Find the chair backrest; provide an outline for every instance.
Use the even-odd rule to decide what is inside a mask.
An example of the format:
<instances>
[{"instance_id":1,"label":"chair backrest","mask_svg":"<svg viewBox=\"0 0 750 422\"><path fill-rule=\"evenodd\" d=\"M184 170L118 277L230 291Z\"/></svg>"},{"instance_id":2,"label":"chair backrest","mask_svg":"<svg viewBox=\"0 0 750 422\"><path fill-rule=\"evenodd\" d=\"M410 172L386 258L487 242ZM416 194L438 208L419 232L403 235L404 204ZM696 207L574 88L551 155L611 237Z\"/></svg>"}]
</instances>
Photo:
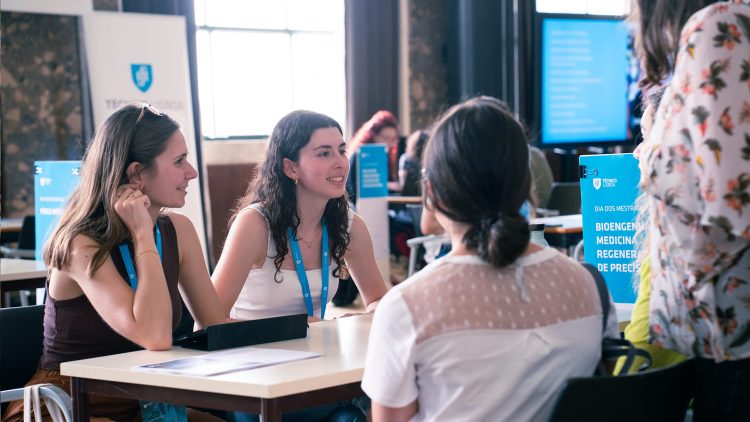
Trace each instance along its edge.
<instances>
[{"instance_id":1,"label":"chair backrest","mask_svg":"<svg viewBox=\"0 0 750 422\"><path fill-rule=\"evenodd\" d=\"M44 305L35 305L0 309L0 375L0 390L6 390L21 387L28 382L36 370L42 353L43 345L43 329Z\"/></svg>"},{"instance_id":2,"label":"chair backrest","mask_svg":"<svg viewBox=\"0 0 750 422\"><path fill-rule=\"evenodd\" d=\"M33 250L36 248L35 239L36 235L35 230L35 215L27 215L23 218L21 230L19 234L17 249Z\"/></svg>"},{"instance_id":3,"label":"chair backrest","mask_svg":"<svg viewBox=\"0 0 750 422\"><path fill-rule=\"evenodd\" d=\"M415 237L419 237L423 236L420 225L423 206L422 204L407 204L406 207L411 216L415 232Z\"/></svg>"},{"instance_id":4,"label":"chair backrest","mask_svg":"<svg viewBox=\"0 0 750 422\"><path fill-rule=\"evenodd\" d=\"M566 382L552 412L550 422L573 421L683 421L689 402L693 395L692 369L693 361L689 360L670 367L654 369L634 374L612 377L608 376L580 378L572 378Z\"/></svg>"},{"instance_id":5,"label":"chair backrest","mask_svg":"<svg viewBox=\"0 0 750 422\"><path fill-rule=\"evenodd\" d=\"M564 215L579 214L581 211L581 201L580 186L579 182L557 182L552 184L550 195L545 208L552 210L559 210L560 215Z\"/></svg>"}]
</instances>

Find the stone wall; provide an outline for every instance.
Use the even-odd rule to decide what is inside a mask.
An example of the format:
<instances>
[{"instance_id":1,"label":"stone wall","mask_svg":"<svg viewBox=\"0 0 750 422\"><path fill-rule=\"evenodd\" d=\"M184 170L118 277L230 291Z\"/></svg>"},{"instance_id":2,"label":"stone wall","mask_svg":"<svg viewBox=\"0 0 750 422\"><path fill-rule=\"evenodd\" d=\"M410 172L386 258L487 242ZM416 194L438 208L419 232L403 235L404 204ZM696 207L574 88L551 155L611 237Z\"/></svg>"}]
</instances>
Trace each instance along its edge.
<instances>
[{"instance_id":1,"label":"stone wall","mask_svg":"<svg viewBox=\"0 0 750 422\"><path fill-rule=\"evenodd\" d=\"M422 129L426 128L433 123L440 113L450 106L448 98L448 75L446 61L444 55L447 41L449 10L450 2L430 0L409 0L408 8L409 12L409 58L410 76L409 80L410 102L410 126L412 130Z\"/></svg>"},{"instance_id":2,"label":"stone wall","mask_svg":"<svg viewBox=\"0 0 750 422\"><path fill-rule=\"evenodd\" d=\"M2 216L13 217L34 213L34 177L33 164L35 160L71 160L80 159L82 151L81 87L79 77L78 24L76 18L68 16L2 12L0 16L0 34L2 60L0 64L0 137L2 160L0 177L2 181Z\"/></svg>"}]
</instances>

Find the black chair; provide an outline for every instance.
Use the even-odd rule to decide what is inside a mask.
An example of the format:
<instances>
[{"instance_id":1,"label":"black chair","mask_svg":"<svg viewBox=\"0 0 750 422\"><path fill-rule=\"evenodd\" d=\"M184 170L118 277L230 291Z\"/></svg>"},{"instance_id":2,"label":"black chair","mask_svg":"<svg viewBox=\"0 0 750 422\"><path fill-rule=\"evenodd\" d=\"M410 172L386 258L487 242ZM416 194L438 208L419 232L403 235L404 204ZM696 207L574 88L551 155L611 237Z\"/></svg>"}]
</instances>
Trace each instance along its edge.
<instances>
[{"instance_id":1,"label":"black chair","mask_svg":"<svg viewBox=\"0 0 750 422\"><path fill-rule=\"evenodd\" d=\"M549 210L558 210L560 215L581 214L581 201L580 184L577 182L557 182L552 184L550 195L545 208Z\"/></svg>"},{"instance_id":2,"label":"black chair","mask_svg":"<svg viewBox=\"0 0 750 422\"><path fill-rule=\"evenodd\" d=\"M16 247L10 247L4 245L0 246L0 253L3 257L10 258L33 259L35 258L35 215L28 215L23 218L21 229L19 233L18 240Z\"/></svg>"},{"instance_id":3,"label":"black chair","mask_svg":"<svg viewBox=\"0 0 750 422\"><path fill-rule=\"evenodd\" d=\"M36 370L40 358L42 354L43 342L43 327L44 305L29 306L0 309L0 356L3 356L0 360L0 390L6 390L21 387L29 380Z\"/></svg>"},{"instance_id":4,"label":"black chair","mask_svg":"<svg viewBox=\"0 0 750 422\"><path fill-rule=\"evenodd\" d=\"M44 305L18 307L0 309L0 375L0 400L3 404L2 410L4 414L7 401L23 400L23 387L29 381L36 371L43 349L43 331ZM72 402L67 392L55 386L46 386L39 390L40 398L50 399L55 402L66 420L72 420Z\"/></svg>"},{"instance_id":5,"label":"black chair","mask_svg":"<svg viewBox=\"0 0 750 422\"><path fill-rule=\"evenodd\" d=\"M661 422L684 421L689 402L693 395L692 369L693 361L689 360L673 366L649 370L634 374L612 377L608 376L580 378L572 378L566 382L552 412L550 422L583 421L606 421L610 422L625 421L657 421Z\"/></svg>"},{"instance_id":6,"label":"black chair","mask_svg":"<svg viewBox=\"0 0 750 422\"><path fill-rule=\"evenodd\" d=\"M424 235L421 231L421 217L423 208L423 204L407 204L406 209L411 216L415 233L415 237L420 237Z\"/></svg>"}]
</instances>

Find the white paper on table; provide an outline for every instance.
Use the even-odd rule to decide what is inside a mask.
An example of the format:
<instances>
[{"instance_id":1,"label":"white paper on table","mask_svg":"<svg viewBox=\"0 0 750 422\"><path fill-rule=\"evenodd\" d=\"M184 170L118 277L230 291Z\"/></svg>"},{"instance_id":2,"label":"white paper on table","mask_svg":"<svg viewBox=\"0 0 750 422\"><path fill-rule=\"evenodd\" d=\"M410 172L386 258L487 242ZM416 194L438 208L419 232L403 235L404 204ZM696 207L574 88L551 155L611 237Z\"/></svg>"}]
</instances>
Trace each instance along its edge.
<instances>
[{"instance_id":1,"label":"white paper on table","mask_svg":"<svg viewBox=\"0 0 750 422\"><path fill-rule=\"evenodd\" d=\"M251 347L246 347L217 352L158 363L135 366L133 369L151 372L169 373L198 376L209 376L241 371L266 366L275 365L298 360L308 359L321 356L321 353L274 349L267 349Z\"/></svg>"}]
</instances>

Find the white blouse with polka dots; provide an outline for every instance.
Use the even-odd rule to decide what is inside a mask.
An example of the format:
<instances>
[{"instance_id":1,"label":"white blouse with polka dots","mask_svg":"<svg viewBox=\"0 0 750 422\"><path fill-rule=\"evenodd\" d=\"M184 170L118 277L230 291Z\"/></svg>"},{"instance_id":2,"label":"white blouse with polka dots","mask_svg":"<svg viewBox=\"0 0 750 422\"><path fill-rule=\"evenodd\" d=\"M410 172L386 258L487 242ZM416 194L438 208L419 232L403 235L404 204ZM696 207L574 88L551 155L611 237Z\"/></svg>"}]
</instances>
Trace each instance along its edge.
<instances>
[{"instance_id":1,"label":"white blouse with polka dots","mask_svg":"<svg viewBox=\"0 0 750 422\"><path fill-rule=\"evenodd\" d=\"M511 266L498 270L475 256L448 256L430 265L389 292L381 301L374 317L362 387L373 400L388 407L403 407L418 398L420 411L414 420L546 420L562 383L571 376L591 376L599 359L602 330L601 306L596 286L588 271L563 254L549 248L520 258ZM612 306L606 336L619 337L614 306Z\"/></svg>"}]
</instances>

